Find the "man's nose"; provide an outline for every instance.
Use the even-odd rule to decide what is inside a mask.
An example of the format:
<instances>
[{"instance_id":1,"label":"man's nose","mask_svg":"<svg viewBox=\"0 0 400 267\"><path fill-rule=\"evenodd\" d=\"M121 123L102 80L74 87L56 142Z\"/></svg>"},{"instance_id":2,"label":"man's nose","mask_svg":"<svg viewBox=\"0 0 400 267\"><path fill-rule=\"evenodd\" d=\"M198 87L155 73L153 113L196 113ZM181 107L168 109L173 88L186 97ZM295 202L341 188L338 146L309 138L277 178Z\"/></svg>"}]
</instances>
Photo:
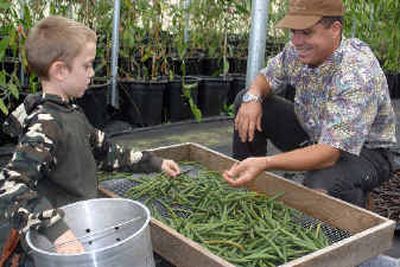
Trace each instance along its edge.
<instances>
[{"instance_id":1,"label":"man's nose","mask_svg":"<svg viewBox=\"0 0 400 267\"><path fill-rule=\"evenodd\" d=\"M304 42L304 38L303 34L295 32L291 34L291 39L292 43L296 46L298 45L302 45Z\"/></svg>"}]
</instances>

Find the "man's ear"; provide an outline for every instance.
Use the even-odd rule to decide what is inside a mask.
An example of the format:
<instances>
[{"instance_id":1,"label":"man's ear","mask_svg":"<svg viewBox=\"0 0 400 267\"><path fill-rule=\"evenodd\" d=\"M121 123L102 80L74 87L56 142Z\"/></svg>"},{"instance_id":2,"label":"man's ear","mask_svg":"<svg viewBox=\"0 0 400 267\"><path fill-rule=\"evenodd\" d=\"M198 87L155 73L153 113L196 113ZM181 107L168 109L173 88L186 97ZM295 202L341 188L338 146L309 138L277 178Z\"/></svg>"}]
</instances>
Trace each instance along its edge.
<instances>
[{"instance_id":1,"label":"man's ear","mask_svg":"<svg viewBox=\"0 0 400 267\"><path fill-rule=\"evenodd\" d=\"M52 78L58 80L63 80L65 76L67 73L68 69L64 62L60 61L57 61L53 62L49 68L48 74L49 72L49 78Z\"/></svg>"},{"instance_id":2,"label":"man's ear","mask_svg":"<svg viewBox=\"0 0 400 267\"><path fill-rule=\"evenodd\" d=\"M342 27L342 25L339 21L335 21L331 26L331 29L333 33L336 37L341 35L343 25Z\"/></svg>"}]
</instances>

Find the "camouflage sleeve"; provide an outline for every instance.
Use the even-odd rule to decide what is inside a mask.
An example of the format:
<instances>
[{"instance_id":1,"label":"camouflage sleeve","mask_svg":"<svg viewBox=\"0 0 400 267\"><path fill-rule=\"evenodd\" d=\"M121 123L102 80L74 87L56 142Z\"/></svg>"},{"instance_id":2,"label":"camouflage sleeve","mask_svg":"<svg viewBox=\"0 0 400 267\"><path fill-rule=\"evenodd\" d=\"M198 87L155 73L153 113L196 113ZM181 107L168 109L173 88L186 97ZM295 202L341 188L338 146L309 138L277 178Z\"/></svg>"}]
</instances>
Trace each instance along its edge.
<instances>
[{"instance_id":1,"label":"camouflage sleeve","mask_svg":"<svg viewBox=\"0 0 400 267\"><path fill-rule=\"evenodd\" d=\"M153 172L161 170L162 159L147 151L138 151L133 148L129 149L109 141L104 132L94 128L91 138L91 144L93 148L93 153L98 163L99 168L107 171L118 170L122 171L145 172Z\"/></svg>"},{"instance_id":2,"label":"camouflage sleeve","mask_svg":"<svg viewBox=\"0 0 400 267\"><path fill-rule=\"evenodd\" d=\"M38 195L35 189L38 182L41 179L50 171L56 162L55 153L55 147L58 141L56 136L61 136L61 129L50 114L39 113L31 115L26 119L26 126L17 146L12 159L0 173L0 205L4 217L10 221L12 226L21 232L25 232L30 228L41 229L56 226L61 220L62 214L55 210L49 210L35 213L43 197ZM65 228L64 224L61 228ZM58 224L57 228L61 227Z\"/></svg>"},{"instance_id":3,"label":"camouflage sleeve","mask_svg":"<svg viewBox=\"0 0 400 267\"><path fill-rule=\"evenodd\" d=\"M35 94L30 94L26 96L23 102L8 116L4 122L3 127L3 131L7 134L12 137L17 137L21 135L23 131L23 127L24 121L27 117L27 114L30 113L35 106L42 101L42 93L37 93Z\"/></svg>"}]
</instances>

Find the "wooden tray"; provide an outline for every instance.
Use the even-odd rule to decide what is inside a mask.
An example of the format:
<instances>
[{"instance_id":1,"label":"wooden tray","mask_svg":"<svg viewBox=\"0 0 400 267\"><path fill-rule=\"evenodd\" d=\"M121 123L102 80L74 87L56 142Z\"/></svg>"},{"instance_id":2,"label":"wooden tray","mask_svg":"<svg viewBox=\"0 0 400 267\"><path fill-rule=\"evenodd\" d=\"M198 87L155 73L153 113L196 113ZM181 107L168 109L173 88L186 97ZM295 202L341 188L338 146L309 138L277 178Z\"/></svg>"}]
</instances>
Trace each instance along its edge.
<instances>
[{"instance_id":1,"label":"wooden tray","mask_svg":"<svg viewBox=\"0 0 400 267\"><path fill-rule=\"evenodd\" d=\"M364 209L310 189L271 173L265 172L247 186L251 190L271 196L284 192L280 200L288 206L340 229L350 232L351 236L335 243L325 248L291 261L281 266L301 266L338 267L355 266L383 252L391 247L395 226L395 222ZM151 224L151 231L153 250L170 262L178 267L230 267L234 265L213 254L197 243L185 237L159 221L152 219ZM215 151L194 143L186 143L178 145L159 148L152 150L157 155L177 161L196 161L208 168L221 172L231 166L236 160ZM120 197L115 194L100 187L99 189L102 193L110 197Z\"/></svg>"}]
</instances>

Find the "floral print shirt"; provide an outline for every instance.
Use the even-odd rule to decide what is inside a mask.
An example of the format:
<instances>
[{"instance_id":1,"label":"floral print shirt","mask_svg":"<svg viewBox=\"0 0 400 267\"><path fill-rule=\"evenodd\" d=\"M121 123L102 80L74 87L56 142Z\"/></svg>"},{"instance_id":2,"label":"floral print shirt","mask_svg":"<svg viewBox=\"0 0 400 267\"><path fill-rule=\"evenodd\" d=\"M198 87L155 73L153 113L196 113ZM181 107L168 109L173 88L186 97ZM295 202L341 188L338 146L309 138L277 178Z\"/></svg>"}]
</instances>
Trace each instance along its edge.
<instances>
[{"instance_id":1,"label":"floral print shirt","mask_svg":"<svg viewBox=\"0 0 400 267\"><path fill-rule=\"evenodd\" d=\"M281 53L269 60L267 67L260 71L266 78L271 86L273 92L277 92L290 84L296 89L294 104L295 112L301 125L308 134L312 142L328 145L353 154L358 155L364 145L369 148L393 147L396 143L395 130L395 115L391 103L386 78L376 58L366 43L354 38L350 39L343 38L340 45L323 64L317 67L311 67L299 61L294 44L288 43Z\"/></svg>"}]
</instances>

